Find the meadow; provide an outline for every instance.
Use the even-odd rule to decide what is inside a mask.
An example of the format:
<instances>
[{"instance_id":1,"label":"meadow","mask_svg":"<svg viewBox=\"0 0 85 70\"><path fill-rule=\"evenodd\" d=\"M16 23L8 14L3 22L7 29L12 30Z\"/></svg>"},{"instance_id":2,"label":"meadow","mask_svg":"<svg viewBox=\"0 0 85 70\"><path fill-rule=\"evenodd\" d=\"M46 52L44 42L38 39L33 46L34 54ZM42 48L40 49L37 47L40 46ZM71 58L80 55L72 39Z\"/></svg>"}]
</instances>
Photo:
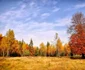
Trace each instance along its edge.
<instances>
[{"instance_id":1,"label":"meadow","mask_svg":"<svg viewBox=\"0 0 85 70\"><path fill-rule=\"evenodd\" d=\"M72 59L68 57L0 57L0 70L85 70L85 59Z\"/></svg>"}]
</instances>

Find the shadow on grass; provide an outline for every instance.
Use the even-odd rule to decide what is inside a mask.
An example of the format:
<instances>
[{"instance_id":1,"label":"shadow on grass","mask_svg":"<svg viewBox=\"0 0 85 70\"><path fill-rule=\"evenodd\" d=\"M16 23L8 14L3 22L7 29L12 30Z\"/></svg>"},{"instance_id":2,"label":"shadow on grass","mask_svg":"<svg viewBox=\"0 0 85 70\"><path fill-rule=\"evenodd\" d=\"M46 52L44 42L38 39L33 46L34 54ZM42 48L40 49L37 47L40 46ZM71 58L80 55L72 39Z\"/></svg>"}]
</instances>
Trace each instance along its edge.
<instances>
[{"instance_id":1,"label":"shadow on grass","mask_svg":"<svg viewBox=\"0 0 85 70\"><path fill-rule=\"evenodd\" d=\"M5 57L0 57L0 61L2 61L6 60Z\"/></svg>"},{"instance_id":2,"label":"shadow on grass","mask_svg":"<svg viewBox=\"0 0 85 70\"><path fill-rule=\"evenodd\" d=\"M69 57L72 59L85 59L85 57Z\"/></svg>"}]
</instances>

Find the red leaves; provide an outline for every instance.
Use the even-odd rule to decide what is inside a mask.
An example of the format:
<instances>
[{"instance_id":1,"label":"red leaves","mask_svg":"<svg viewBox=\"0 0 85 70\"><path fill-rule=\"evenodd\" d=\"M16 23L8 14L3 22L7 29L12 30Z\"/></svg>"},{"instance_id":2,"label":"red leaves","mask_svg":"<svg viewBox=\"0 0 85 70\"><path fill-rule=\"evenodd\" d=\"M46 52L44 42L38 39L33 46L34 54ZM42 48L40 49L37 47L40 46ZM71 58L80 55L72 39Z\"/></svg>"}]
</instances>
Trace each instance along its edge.
<instances>
[{"instance_id":1,"label":"red leaves","mask_svg":"<svg viewBox=\"0 0 85 70\"><path fill-rule=\"evenodd\" d=\"M85 18L83 14L81 13L76 13L72 18L72 24L69 29L70 32L71 30L71 35L69 43L70 49L71 47L71 52L75 54L85 54L85 21L84 23L85 19L83 18Z\"/></svg>"},{"instance_id":2,"label":"red leaves","mask_svg":"<svg viewBox=\"0 0 85 70\"><path fill-rule=\"evenodd\" d=\"M83 54L81 53L85 54L85 32L83 28L83 26L84 25L80 24L75 27L77 27L76 31L77 29L76 33L75 33L71 35L69 44L73 53L76 54Z\"/></svg>"}]
</instances>

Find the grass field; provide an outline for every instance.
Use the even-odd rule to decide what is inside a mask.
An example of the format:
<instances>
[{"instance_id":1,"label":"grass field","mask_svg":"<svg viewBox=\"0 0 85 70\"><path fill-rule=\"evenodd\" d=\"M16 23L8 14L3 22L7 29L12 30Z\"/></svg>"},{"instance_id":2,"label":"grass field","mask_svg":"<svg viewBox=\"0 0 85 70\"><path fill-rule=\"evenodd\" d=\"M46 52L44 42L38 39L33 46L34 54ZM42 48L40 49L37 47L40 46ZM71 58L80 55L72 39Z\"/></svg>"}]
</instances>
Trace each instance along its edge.
<instances>
[{"instance_id":1,"label":"grass field","mask_svg":"<svg viewBox=\"0 0 85 70\"><path fill-rule=\"evenodd\" d=\"M60 58L56 57L5 57L7 58L0 57L0 70L85 70L85 59L72 59L65 57Z\"/></svg>"}]
</instances>

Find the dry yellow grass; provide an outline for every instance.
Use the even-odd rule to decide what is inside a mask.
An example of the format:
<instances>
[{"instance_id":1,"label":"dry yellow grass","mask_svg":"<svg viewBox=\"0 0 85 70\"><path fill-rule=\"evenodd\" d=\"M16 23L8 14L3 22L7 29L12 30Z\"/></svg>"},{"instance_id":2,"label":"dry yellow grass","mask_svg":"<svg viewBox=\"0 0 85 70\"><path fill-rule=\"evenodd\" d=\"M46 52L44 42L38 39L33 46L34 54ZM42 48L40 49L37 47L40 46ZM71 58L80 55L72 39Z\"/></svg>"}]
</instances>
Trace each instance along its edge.
<instances>
[{"instance_id":1,"label":"dry yellow grass","mask_svg":"<svg viewBox=\"0 0 85 70\"><path fill-rule=\"evenodd\" d=\"M85 60L83 59L72 59L65 57L60 58L56 57L8 57L6 58L0 57L0 70L85 70Z\"/></svg>"}]
</instances>

